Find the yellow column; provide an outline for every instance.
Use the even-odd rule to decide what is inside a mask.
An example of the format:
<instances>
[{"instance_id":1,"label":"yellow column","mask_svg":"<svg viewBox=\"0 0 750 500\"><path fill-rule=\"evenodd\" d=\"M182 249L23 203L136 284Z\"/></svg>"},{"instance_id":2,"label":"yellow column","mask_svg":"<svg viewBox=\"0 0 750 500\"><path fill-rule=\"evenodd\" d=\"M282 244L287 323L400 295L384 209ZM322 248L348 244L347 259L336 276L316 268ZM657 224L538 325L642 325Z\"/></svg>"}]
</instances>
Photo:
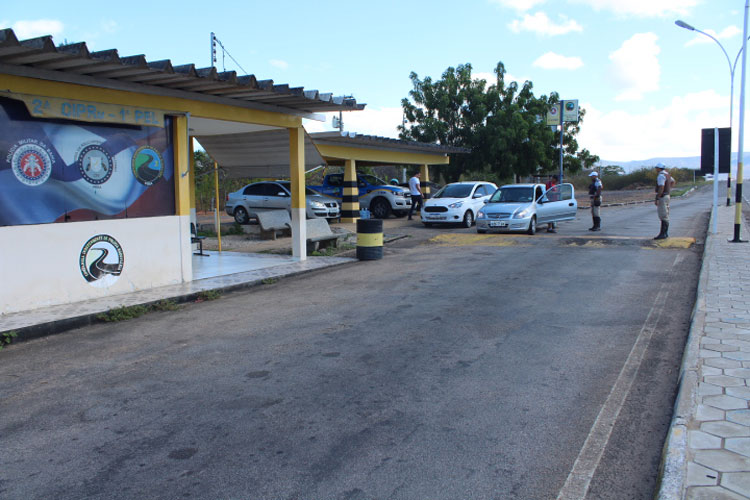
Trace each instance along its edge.
<instances>
[{"instance_id":1,"label":"yellow column","mask_svg":"<svg viewBox=\"0 0 750 500\"><path fill-rule=\"evenodd\" d=\"M352 159L345 161L344 181L342 191L341 222L350 223L354 223L359 217L359 212L360 208L359 201L356 168L356 161Z\"/></svg>"},{"instance_id":2,"label":"yellow column","mask_svg":"<svg viewBox=\"0 0 750 500\"><path fill-rule=\"evenodd\" d=\"M423 199L429 198L430 193L430 189L427 184L429 180L429 167L427 164L423 164L420 169L421 177L420 182L423 195Z\"/></svg>"},{"instance_id":3,"label":"yellow column","mask_svg":"<svg viewBox=\"0 0 750 500\"><path fill-rule=\"evenodd\" d=\"M296 128L289 128L290 150L290 167L291 193L292 197L291 204L292 232L292 252L294 257L305 261L307 257L306 248L306 208L305 185L305 173L304 130L301 126Z\"/></svg>"},{"instance_id":4,"label":"yellow column","mask_svg":"<svg viewBox=\"0 0 750 500\"><path fill-rule=\"evenodd\" d=\"M196 203L195 166L194 144L192 137L188 137L190 169L188 179L190 194L190 217L192 222L197 224Z\"/></svg>"},{"instance_id":5,"label":"yellow column","mask_svg":"<svg viewBox=\"0 0 750 500\"><path fill-rule=\"evenodd\" d=\"M217 162L214 162L214 173L215 195L215 227L217 235L218 249L219 253L222 251L221 232L221 223L220 202L219 198L220 194L219 187L218 164Z\"/></svg>"},{"instance_id":6,"label":"yellow column","mask_svg":"<svg viewBox=\"0 0 750 500\"><path fill-rule=\"evenodd\" d=\"M175 209L176 215L185 216L190 216L190 186L189 171L190 167L189 162L189 141L187 127L187 118L184 116L175 116L173 129L174 137L175 200Z\"/></svg>"}]
</instances>

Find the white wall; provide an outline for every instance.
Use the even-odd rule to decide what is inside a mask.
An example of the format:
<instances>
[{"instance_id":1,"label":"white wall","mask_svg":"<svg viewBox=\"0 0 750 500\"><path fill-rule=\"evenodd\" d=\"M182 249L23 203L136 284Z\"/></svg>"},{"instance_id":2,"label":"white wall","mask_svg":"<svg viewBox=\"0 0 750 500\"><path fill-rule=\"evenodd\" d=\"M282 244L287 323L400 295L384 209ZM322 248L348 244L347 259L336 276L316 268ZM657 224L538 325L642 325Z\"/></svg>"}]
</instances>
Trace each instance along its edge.
<instances>
[{"instance_id":1,"label":"white wall","mask_svg":"<svg viewBox=\"0 0 750 500\"><path fill-rule=\"evenodd\" d=\"M70 303L188 281L192 280L192 269L189 216L165 216L167 217L134 218L114 220L0 227L0 314L35 309L43 306ZM88 239L100 234L110 235L120 244L123 254L123 268L119 277L112 276L105 280L89 282L83 276L79 263L82 250Z\"/></svg>"}]
</instances>

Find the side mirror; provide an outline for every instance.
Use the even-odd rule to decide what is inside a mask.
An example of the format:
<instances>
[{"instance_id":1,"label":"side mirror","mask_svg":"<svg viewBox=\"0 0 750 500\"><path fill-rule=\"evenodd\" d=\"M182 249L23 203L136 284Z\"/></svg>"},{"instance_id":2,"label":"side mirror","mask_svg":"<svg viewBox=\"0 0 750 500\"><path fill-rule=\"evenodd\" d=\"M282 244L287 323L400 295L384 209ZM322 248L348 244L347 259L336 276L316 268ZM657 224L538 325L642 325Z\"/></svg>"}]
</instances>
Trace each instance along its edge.
<instances>
[{"instance_id":1,"label":"side mirror","mask_svg":"<svg viewBox=\"0 0 750 500\"><path fill-rule=\"evenodd\" d=\"M486 200L483 200L484 205L485 204L489 203L489 199L484 199Z\"/></svg>"}]
</instances>

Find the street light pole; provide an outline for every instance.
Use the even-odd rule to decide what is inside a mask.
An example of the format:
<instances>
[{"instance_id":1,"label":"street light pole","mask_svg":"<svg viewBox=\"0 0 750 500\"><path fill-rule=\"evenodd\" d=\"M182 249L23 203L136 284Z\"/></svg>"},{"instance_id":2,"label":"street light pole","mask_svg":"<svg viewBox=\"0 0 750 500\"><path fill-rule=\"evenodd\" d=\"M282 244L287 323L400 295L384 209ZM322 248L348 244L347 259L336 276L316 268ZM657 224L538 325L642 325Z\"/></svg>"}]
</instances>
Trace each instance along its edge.
<instances>
[{"instance_id":1,"label":"street light pole","mask_svg":"<svg viewBox=\"0 0 750 500\"><path fill-rule=\"evenodd\" d=\"M734 238L731 242L741 242L740 235L741 230L742 208L742 199L744 140L745 97L746 71L746 51L748 32L748 11L750 8L750 0L746 0L744 12L743 45L740 99L739 136L738 161L738 165L736 189L736 198L734 234Z\"/></svg>"},{"instance_id":2,"label":"street light pole","mask_svg":"<svg viewBox=\"0 0 750 500\"><path fill-rule=\"evenodd\" d=\"M731 130L733 122L733 101L734 75L739 57L743 52L744 45L737 54L733 65L725 49L718 39L708 33L704 32L681 20L678 20L674 22L677 26L691 31L695 31L708 37L716 42L726 57L729 66L730 74L730 120L729 125ZM731 167L730 169L727 181L727 196L726 205L731 206Z\"/></svg>"}]
</instances>

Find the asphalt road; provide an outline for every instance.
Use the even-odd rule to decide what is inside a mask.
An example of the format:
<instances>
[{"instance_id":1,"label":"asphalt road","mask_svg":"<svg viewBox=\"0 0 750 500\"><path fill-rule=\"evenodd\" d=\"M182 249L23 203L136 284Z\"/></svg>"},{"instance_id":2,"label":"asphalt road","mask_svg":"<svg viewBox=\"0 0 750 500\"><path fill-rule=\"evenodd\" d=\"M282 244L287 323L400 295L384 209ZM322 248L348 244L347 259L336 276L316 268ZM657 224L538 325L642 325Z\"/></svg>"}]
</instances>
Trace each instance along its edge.
<instances>
[{"instance_id":1,"label":"asphalt road","mask_svg":"<svg viewBox=\"0 0 750 500\"><path fill-rule=\"evenodd\" d=\"M671 236L695 236L699 244L687 249L655 249L648 245L658 229L654 205L602 209L602 233L589 233L590 217L582 210L578 221L562 224L558 233L473 240L474 230L423 228L416 221L407 238L387 247L383 260L354 264L282 281L169 312L153 313L133 321L99 325L16 345L0 352L0 499L117 499L121 498L278 499L549 499L558 498L621 499L651 498L676 390L676 381L692 309L710 201L709 191L673 202Z\"/></svg>"}]
</instances>

